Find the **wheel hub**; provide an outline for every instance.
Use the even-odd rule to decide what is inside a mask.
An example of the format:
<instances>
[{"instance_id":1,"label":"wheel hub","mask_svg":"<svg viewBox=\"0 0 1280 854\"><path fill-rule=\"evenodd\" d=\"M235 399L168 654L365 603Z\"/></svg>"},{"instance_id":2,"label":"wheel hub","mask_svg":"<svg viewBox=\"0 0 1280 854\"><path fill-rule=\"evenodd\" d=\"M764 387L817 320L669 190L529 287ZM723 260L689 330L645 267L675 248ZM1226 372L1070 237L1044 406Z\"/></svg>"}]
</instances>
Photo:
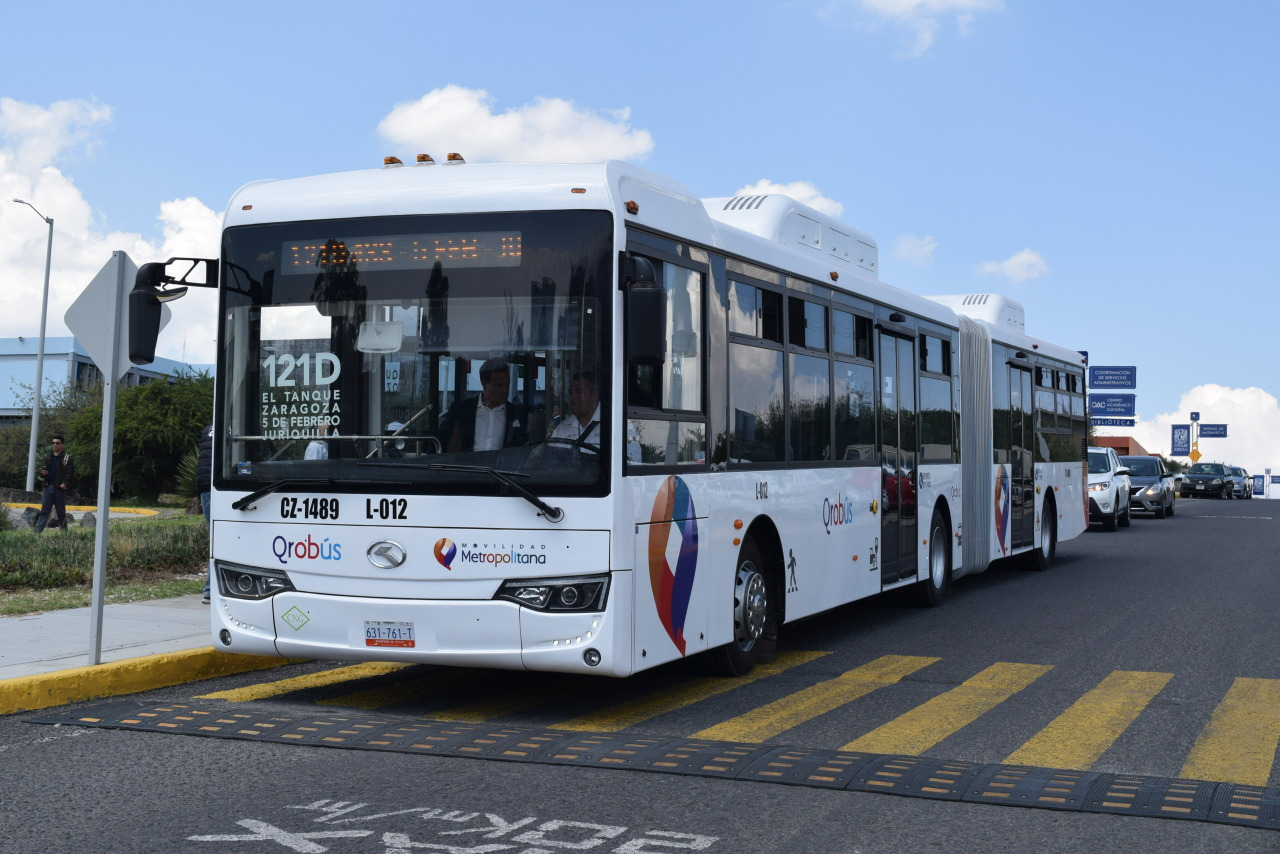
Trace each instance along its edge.
<instances>
[{"instance_id":1,"label":"wheel hub","mask_svg":"<svg viewBox=\"0 0 1280 854\"><path fill-rule=\"evenodd\" d=\"M751 648L764 632L767 609L767 589L763 576L748 564L739 568L737 580L737 594L735 604L735 640L740 648L746 650Z\"/></svg>"}]
</instances>

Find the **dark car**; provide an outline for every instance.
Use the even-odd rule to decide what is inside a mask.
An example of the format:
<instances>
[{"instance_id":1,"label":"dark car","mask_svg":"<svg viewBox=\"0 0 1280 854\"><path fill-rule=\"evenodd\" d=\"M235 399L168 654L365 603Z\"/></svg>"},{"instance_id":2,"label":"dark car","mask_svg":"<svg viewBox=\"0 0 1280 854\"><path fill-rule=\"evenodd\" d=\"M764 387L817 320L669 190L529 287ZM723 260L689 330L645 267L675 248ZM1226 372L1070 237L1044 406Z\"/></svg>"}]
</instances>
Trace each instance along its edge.
<instances>
[{"instance_id":1,"label":"dark car","mask_svg":"<svg viewBox=\"0 0 1280 854\"><path fill-rule=\"evenodd\" d=\"M1196 463L1187 470L1180 489L1180 497L1209 497L1229 499L1233 497L1233 483L1225 465L1220 463Z\"/></svg>"},{"instance_id":2,"label":"dark car","mask_svg":"<svg viewBox=\"0 0 1280 854\"><path fill-rule=\"evenodd\" d=\"M1174 514L1178 490L1174 483L1174 476L1159 457L1143 456L1121 456L1120 461L1129 471L1132 510L1153 513L1157 519Z\"/></svg>"}]
</instances>

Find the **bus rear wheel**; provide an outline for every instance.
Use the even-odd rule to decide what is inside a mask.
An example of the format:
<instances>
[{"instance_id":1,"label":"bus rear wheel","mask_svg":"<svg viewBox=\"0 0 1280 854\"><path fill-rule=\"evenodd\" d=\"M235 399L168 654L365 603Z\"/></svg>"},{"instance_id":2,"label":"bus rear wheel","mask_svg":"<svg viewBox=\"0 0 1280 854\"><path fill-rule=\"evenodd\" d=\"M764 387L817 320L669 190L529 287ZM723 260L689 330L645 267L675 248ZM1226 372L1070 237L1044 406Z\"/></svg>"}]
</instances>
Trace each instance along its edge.
<instances>
[{"instance_id":1,"label":"bus rear wheel","mask_svg":"<svg viewBox=\"0 0 1280 854\"><path fill-rule=\"evenodd\" d=\"M1039 547L1026 554L1029 568L1039 571L1047 570L1052 564L1056 556L1057 522L1056 507L1052 499L1047 497L1042 508L1041 543Z\"/></svg>"},{"instance_id":2,"label":"bus rear wheel","mask_svg":"<svg viewBox=\"0 0 1280 854\"><path fill-rule=\"evenodd\" d=\"M950 535L943 513L939 510L935 510L931 522L928 542L927 575L917 586L920 605L927 607L936 607L942 603L950 589L951 579L951 566Z\"/></svg>"},{"instance_id":3,"label":"bus rear wheel","mask_svg":"<svg viewBox=\"0 0 1280 854\"><path fill-rule=\"evenodd\" d=\"M752 539L746 539L740 550L733 592L733 640L723 646L709 651L704 658L707 671L718 675L731 676L744 676L769 655L773 644L774 610L759 548Z\"/></svg>"}]
</instances>

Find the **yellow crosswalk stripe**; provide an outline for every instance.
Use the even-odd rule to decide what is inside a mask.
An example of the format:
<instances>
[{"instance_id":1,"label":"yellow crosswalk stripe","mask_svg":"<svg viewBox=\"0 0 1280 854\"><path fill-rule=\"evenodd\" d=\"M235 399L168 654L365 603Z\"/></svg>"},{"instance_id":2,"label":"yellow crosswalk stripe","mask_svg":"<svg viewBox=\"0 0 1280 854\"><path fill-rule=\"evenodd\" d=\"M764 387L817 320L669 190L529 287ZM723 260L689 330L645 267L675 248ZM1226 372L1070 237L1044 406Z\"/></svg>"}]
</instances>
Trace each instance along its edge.
<instances>
[{"instance_id":1,"label":"yellow crosswalk stripe","mask_svg":"<svg viewBox=\"0 0 1280 854\"><path fill-rule=\"evenodd\" d=\"M767 741L783 732L893 683L941 659L930 657L889 655L882 657L832 679L822 682L744 714L693 734L691 738L696 738L755 743Z\"/></svg>"},{"instance_id":2,"label":"yellow crosswalk stripe","mask_svg":"<svg viewBox=\"0 0 1280 854\"><path fill-rule=\"evenodd\" d=\"M1152 672L1114 671L1036 735L1007 757L1003 762L1010 764L1081 770L1090 768L1164 688L1174 674Z\"/></svg>"},{"instance_id":3,"label":"yellow crosswalk stripe","mask_svg":"<svg viewBox=\"0 0 1280 854\"><path fill-rule=\"evenodd\" d=\"M1180 777L1261 786L1268 785L1280 738L1280 679L1236 678L1227 694L1212 714L1210 721L1197 740L1180 773Z\"/></svg>"},{"instance_id":4,"label":"yellow crosswalk stripe","mask_svg":"<svg viewBox=\"0 0 1280 854\"><path fill-rule=\"evenodd\" d=\"M373 710L401 703L409 702L474 683L484 674L492 677L491 673L475 669L446 669L416 678L333 697L317 701L317 705L342 706Z\"/></svg>"},{"instance_id":5,"label":"yellow crosswalk stripe","mask_svg":"<svg viewBox=\"0 0 1280 854\"><path fill-rule=\"evenodd\" d=\"M550 703L562 702L588 689L582 687L583 678L599 679L604 677L572 677L541 672L534 683L527 687L498 692L474 701L432 713L426 716L434 720L463 723L480 723Z\"/></svg>"},{"instance_id":6,"label":"yellow crosswalk stripe","mask_svg":"<svg viewBox=\"0 0 1280 854\"><path fill-rule=\"evenodd\" d=\"M673 689L611 706L607 708L555 724L552 728L580 731L615 732L735 689L761 679L777 675L792 668L830 654L829 652L797 651L780 653L774 662L757 666L747 676L738 678L709 677L686 680Z\"/></svg>"},{"instance_id":7,"label":"yellow crosswalk stripe","mask_svg":"<svg viewBox=\"0 0 1280 854\"><path fill-rule=\"evenodd\" d=\"M238 702L269 698L296 691L325 686L346 681L383 675L411 666L407 664L379 663L367 663L332 669L297 677L251 685L240 688L200 695L197 699L216 699Z\"/></svg>"},{"instance_id":8,"label":"yellow crosswalk stripe","mask_svg":"<svg viewBox=\"0 0 1280 854\"><path fill-rule=\"evenodd\" d=\"M844 746L841 750L891 754L918 755L975 720L1029 685L1052 668L1052 666L1009 663L996 663L948 692L934 698Z\"/></svg>"}]
</instances>

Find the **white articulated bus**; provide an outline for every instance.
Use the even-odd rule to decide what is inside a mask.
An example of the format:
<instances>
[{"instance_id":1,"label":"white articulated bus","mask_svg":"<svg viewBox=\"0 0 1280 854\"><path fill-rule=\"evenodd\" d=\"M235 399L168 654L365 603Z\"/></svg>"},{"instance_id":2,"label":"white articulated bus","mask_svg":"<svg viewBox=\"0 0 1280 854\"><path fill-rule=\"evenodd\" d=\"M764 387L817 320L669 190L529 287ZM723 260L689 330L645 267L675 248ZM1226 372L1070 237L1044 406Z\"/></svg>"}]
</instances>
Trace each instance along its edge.
<instances>
[{"instance_id":1,"label":"white articulated bus","mask_svg":"<svg viewBox=\"0 0 1280 854\"><path fill-rule=\"evenodd\" d=\"M1086 529L1083 370L1080 354L1026 336L1018 304L988 295L927 299L878 282L877 246L870 237L782 195L700 200L675 182L620 161L596 165L475 165L452 155L447 164L390 162L383 169L248 184L228 204L220 257L144 265L131 298L133 359L144 362L154 350L159 304L192 283L168 274L184 261L200 264L220 294L211 549L214 646L228 652L625 675L695 654L718 671L740 675L771 654L780 625L887 590L916 584L926 604L940 603L953 579L1012 556L1046 567L1058 543Z\"/></svg>"}]
</instances>

